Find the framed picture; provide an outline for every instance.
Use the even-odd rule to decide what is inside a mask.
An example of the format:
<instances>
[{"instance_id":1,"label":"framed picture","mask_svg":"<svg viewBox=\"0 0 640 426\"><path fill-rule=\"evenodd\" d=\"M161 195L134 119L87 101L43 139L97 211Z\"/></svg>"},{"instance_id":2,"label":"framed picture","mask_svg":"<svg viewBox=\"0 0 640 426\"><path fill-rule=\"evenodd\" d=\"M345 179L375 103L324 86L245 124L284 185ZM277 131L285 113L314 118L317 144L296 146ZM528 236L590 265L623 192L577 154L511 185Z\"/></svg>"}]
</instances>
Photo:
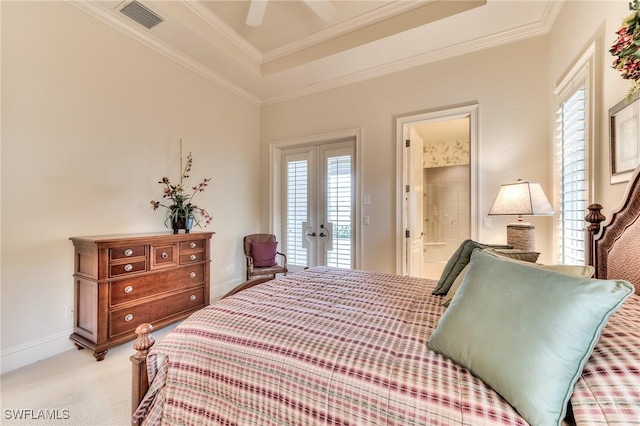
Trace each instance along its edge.
<instances>
[{"instance_id":1,"label":"framed picture","mask_svg":"<svg viewBox=\"0 0 640 426\"><path fill-rule=\"evenodd\" d=\"M610 130L611 184L628 181L633 172L640 162L640 104L638 94L629 99L625 99L617 104L609 110L610 122Z\"/></svg>"}]
</instances>

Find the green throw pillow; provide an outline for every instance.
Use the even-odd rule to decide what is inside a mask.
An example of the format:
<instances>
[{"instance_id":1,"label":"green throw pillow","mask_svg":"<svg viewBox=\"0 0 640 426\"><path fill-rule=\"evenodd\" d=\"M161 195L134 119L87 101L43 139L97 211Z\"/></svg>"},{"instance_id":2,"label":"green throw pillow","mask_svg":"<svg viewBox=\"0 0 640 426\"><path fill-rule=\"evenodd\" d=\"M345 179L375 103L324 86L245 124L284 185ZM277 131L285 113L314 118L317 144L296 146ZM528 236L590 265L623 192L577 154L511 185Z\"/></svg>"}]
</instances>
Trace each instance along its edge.
<instances>
[{"instance_id":1,"label":"green throw pillow","mask_svg":"<svg viewBox=\"0 0 640 426\"><path fill-rule=\"evenodd\" d=\"M437 285L432 293L434 295L446 295L455 279L469 262L470 256L474 249L478 248L482 249L487 248L497 248L508 249L512 248L511 246L499 245L492 245L482 244L469 239L467 239L461 243L461 244L448 261L440 278Z\"/></svg>"},{"instance_id":2,"label":"green throw pillow","mask_svg":"<svg viewBox=\"0 0 640 426\"><path fill-rule=\"evenodd\" d=\"M456 295L438 323L428 342L428 347L464 366L490 386L515 408L525 420L533 426L560 425L566 414L567 404L577 381L608 319L634 291L632 285L626 281L602 280L571 276L506 260L481 251L474 251L467 273Z\"/></svg>"}]
</instances>

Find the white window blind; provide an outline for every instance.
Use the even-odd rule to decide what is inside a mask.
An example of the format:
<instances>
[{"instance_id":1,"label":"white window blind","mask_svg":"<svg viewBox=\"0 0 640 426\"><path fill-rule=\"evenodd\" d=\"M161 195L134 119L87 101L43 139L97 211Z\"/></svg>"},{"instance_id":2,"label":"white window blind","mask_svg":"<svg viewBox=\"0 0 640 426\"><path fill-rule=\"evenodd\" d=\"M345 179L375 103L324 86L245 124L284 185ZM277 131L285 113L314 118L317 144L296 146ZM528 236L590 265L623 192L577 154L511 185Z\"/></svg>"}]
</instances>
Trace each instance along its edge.
<instances>
[{"instance_id":1,"label":"white window blind","mask_svg":"<svg viewBox=\"0 0 640 426\"><path fill-rule=\"evenodd\" d=\"M585 126L585 98L586 94L585 85L581 84L566 100L562 101L558 114L558 120L559 146L556 152L560 154L560 194L558 218L558 225L559 245L558 250L560 264L584 264L584 230L585 224L584 220L587 204L587 180Z\"/></svg>"},{"instance_id":2,"label":"white window blind","mask_svg":"<svg viewBox=\"0 0 640 426\"><path fill-rule=\"evenodd\" d=\"M352 240L351 236L352 230L352 155L327 157L327 221L333 224L333 249L327 251L327 265L342 268L352 268Z\"/></svg>"},{"instance_id":3,"label":"white window blind","mask_svg":"<svg viewBox=\"0 0 640 426\"><path fill-rule=\"evenodd\" d=\"M302 247L302 223L308 221L308 160L299 160L297 161L287 161L286 166L286 221L287 225L286 246L288 264L304 266L308 264L307 253L307 249Z\"/></svg>"},{"instance_id":4,"label":"white window blind","mask_svg":"<svg viewBox=\"0 0 640 426\"><path fill-rule=\"evenodd\" d=\"M554 198L556 206L555 253L557 261L562 264L573 264L580 265L585 263L584 229L586 225L584 218L593 193L593 183L591 179L592 161L592 153L596 123L594 111L595 99L595 71L596 55L599 50L595 42L590 45L558 84L555 92L558 103L558 109L556 113L555 142L554 150L556 165L554 172L555 189Z\"/></svg>"}]
</instances>

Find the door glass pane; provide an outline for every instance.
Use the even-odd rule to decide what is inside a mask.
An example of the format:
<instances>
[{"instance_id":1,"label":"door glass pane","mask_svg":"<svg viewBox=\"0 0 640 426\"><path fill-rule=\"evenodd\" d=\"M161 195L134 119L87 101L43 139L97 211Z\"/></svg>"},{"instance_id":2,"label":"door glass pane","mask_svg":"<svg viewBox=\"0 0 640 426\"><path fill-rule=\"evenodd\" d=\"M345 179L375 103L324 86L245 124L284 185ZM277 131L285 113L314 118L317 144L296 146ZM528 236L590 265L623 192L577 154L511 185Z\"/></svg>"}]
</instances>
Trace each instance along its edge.
<instances>
[{"instance_id":1,"label":"door glass pane","mask_svg":"<svg viewBox=\"0 0 640 426\"><path fill-rule=\"evenodd\" d=\"M326 265L341 268L352 268L352 262L352 155L344 155L327 158L327 187L326 213L327 221L333 225L333 242L331 250L327 250Z\"/></svg>"},{"instance_id":2,"label":"door glass pane","mask_svg":"<svg viewBox=\"0 0 640 426\"><path fill-rule=\"evenodd\" d=\"M305 266L308 264L307 249L302 247L302 223L308 221L308 160L287 161L286 184L286 241L287 261L289 265L294 265Z\"/></svg>"}]
</instances>

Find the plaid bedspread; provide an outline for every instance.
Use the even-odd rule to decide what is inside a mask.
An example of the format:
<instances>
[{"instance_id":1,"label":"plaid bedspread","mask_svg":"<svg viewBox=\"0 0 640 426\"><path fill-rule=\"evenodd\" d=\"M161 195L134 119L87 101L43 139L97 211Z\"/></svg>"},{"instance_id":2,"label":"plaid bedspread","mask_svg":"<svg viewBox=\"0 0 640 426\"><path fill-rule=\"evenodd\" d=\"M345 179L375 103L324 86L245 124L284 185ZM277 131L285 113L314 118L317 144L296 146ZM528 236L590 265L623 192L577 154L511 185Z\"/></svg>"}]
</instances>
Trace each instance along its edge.
<instances>
[{"instance_id":1,"label":"plaid bedspread","mask_svg":"<svg viewBox=\"0 0 640 426\"><path fill-rule=\"evenodd\" d=\"M601 336L576 386L571 401L577 425L640 425L640 296L632 295L610 319Z\"/></svg>"},{"instance_id":2,"label":"plaid bedspread","mask_svg":"<svg viewBox=\"0 0 640 426\"><path fill-rule=\"evenodd\" d=\"M308 425L329 424L354 425L526 425L513 408L492 390L466 370L428 349L426 343L444 309L440 297L430 295L436 282L407 277L353 270L314 268L248 289L193 314L153 349L150 358L163 360L149 363L151 388L133 418L145 415L144 423L150 425L201 424L252 425ZM579 382L573 404L579 424L640 424L639 372L640 336L630 343L613 327L607 326L610 338L603 336L602 355L588 365L590 374ZM620 384L627 390L611 399L611 405L623 400L630 405L626 413L595 417L600 401L610 386ZM629 357L621 361L608 362L621 344L630 346ZM640 313L636 311L630 327L640 331ZM628 374L620 372L630 367L637 369ZM620 423L605 423L612 419L625 419Z\"/></svg>"}]
</instances>

